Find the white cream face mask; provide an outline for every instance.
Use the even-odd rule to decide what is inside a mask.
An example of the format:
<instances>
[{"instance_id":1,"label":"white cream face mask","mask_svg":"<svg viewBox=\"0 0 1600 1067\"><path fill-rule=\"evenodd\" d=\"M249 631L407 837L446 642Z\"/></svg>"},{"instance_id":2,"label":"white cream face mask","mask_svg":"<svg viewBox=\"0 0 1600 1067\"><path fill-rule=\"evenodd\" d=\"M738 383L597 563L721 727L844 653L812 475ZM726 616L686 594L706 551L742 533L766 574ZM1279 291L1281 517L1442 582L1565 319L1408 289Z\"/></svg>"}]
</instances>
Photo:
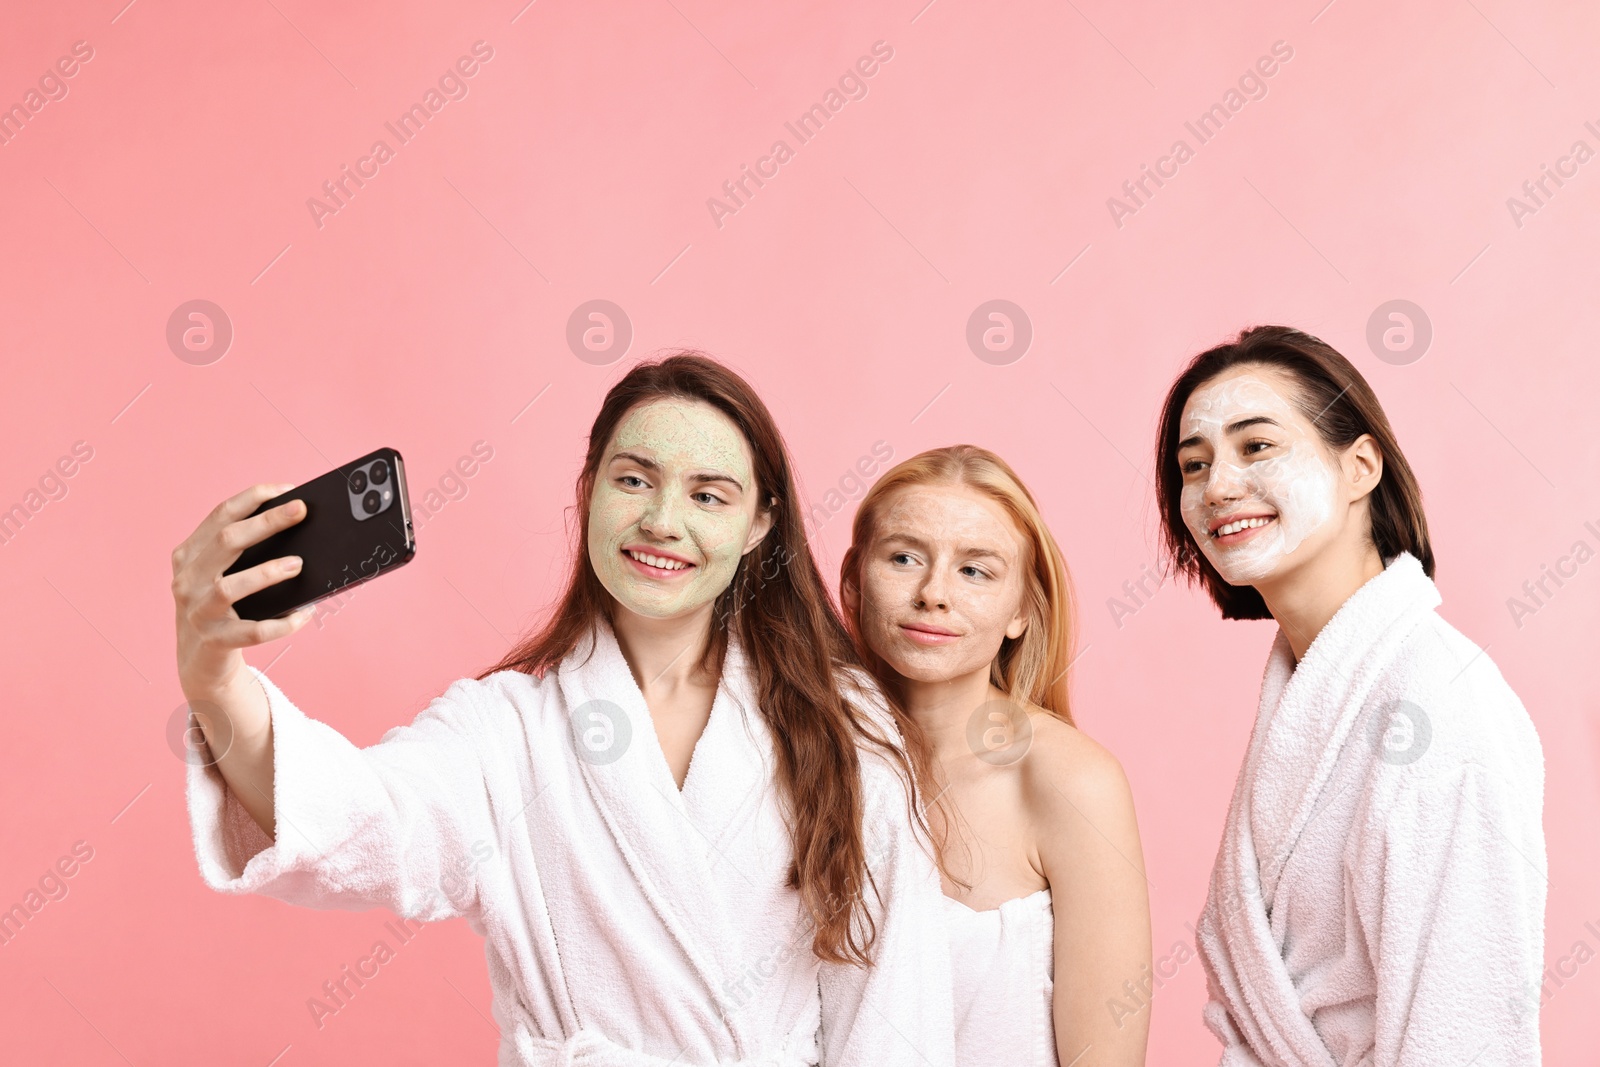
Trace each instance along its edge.
<instances>
[{"instance_id":1,"label":"white cream face mask","mask_svg":"<svg viewBox=\"0 0 1600 1067\"><path fill-rule=\"evenodd\" d=\"M1184 521L1208 560L1230 585L1248 585L1270 577L1313 533L1333 517L1338 501L1338 475L1324 456L1314 429L1277 385L1263 375L1245 373L1209 382L1190 396L1179 423L1179 441L1199 437L1204 446L1185 450L1180 457L1184 480L1180 503ZM1225 427L1258 416L1272 419L1277 425L1257 425L1228 434ZM1266 448L1255 441L1271 441Z\"/></svg>"}]
</instances>

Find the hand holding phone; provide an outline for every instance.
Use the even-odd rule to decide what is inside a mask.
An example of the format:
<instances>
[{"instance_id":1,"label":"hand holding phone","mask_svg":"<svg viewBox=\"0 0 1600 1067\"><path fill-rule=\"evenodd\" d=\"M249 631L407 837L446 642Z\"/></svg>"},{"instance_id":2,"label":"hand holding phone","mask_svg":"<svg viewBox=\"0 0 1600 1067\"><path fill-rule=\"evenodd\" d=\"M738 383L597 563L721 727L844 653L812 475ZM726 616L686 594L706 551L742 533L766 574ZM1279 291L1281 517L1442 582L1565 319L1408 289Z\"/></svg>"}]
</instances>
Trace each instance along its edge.
<instances>
[{"instance_id":1,"label":"hand holding phone","mask_svg":"<svg viewBox=\"0 0 1600 1067\"><path fill-rule=\"evenodd\" d=\"M315 602L403 565L416 554L401 456L394 449L378 450L299 486L258 484L220 503L172 554L180 681L190 699L212 699L229 688L244 665L241 649L292 634L312 617Z\"/></svg>"},{"instance_id":2,"label":"hand holding phone","mask_svg":"<svg viewBox=\"0 0 1600 1067\"><path fill-rule=\"evenodd\" d=\"M257 505L293 486L258 484L220 503L172 553L172 590L176 609L177 655L180 683L189 701L208 700L227 690L244 668L242 648L281 638L299 629L313 615L309 609L287 618L264 621L242 621L232 609L232 601L295 574L301 565L299 559L276 559L225 578L222 571L237 558L242 549L300 521L305 515L304 501L292 501L263 512Z\"/></svg>"},{"instance_id":3,"label":"hand holding phone","mask_svg":"<svg viewBox=\"0 0 1600 1067\"><path fill-rule=\"evenodd\" d=\"M305 606L365 582L409 562L416 552L402 457L393 448L381 448L261 504L260 512L300 499L308 509L303 521L244 549L224 574L241 572L278 557L293 555L303 559L300 571L238 599L232 606L241 619L261 620L284 617Z\"/></svg>"}]
</instances>

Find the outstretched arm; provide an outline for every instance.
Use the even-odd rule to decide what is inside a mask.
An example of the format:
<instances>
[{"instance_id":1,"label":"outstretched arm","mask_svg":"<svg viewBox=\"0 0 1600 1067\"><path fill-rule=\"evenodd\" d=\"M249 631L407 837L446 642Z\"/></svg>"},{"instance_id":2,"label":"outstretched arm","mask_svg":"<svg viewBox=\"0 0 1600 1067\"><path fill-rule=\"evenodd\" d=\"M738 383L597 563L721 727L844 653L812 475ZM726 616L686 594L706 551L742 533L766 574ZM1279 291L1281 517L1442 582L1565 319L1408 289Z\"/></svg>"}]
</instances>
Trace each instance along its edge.
<instances>
[{"instance_id":1,"label":"outstretched arm","mask_svg":"<svg viewBox=\"0 0 1600 1067\"><path fill-rule=\"evenodd\" d=\"M227 893L258 892L310 907L388 908L403 916L432 919L463 913L475 897L477 866L496 844L478 753L485 722L483 683L462 679L408 725L390 730L378 744L361 750L331 727L304 715L264 674L244 663L242 649L291 634L313 615L309 607L283 620L240 620L233 602L296 573L292 560L274 559L235 574L223 574L244 549L303 519L306 506L295 500L253 517L256 506L289 487L263 483L220 503L172 554L179 679L189 704L188 802L199 867L208 885Z\"/></svg>"},{"instance_id":2,"label":"outstretched arm","mask_svg":"<svg viewBox=\"0 0 1600 1067\"><path fill-rule=\"evenodd\" d=\"M172 592L175 604L177 664L180 684L192 711L189 734L190 758L213 763L241 805L269 837L274 833L273 790L273 742L267 695L248 670L241 650L289 635L302 627L314 614L309 607L285 618L257 621L241 619L231 605L243 597L297 574L301 562L295 557L275 558L234 574L224 574L245 549L304 519L307 510L303 501L293 500L255 516L250 515L260 504L293 486L257 484L220 503L172 553Z\"/></svg>"},{"instance_id":3,"label":"outstretched arm","mask_svg":"<svg viewBox=\"0 0 1600 1067\"><path fill-rule=\"evenodd\" d=\"M359 909L383 906L405 917L433 920L469 913L474 902L480 865L500 850L480 759L487 714L485 684L468 678L456 682L407 725L388 730L376 745L360 749L330 726L305 716L264 673L246 668L269 708L276 766L270 783L277 833L269 837L245 810L216 767L195 759L188 768L188 803L198 863L207 885L226 893L259 893L307 907Z\"/></svg>"}]
</instances>

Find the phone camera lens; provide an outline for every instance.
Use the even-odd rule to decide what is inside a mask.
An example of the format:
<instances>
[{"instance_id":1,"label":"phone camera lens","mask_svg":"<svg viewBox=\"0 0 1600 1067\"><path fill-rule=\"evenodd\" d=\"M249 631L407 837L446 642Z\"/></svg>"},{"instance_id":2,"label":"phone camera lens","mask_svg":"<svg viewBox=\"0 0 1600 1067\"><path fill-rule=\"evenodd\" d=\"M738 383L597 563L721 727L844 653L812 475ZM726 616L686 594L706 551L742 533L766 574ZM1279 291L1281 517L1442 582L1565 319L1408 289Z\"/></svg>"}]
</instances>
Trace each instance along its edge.
<instances>
[{"instance_id":1,"label":"phone camera lens","mask_svg":"<svg viewBox=\"0 0 1600 1067\"><path fill-rule=\"evenodd\" d=\"M367 487L368 481L366 472L360 469L356 469L350 476L350 489L352 493L359 494L363 492Z\"/></svg>"},{"instance_id":2,"label":"phone camera lens","mask_svg":"<svg viewBox=\"0 0 1600 1067\"><path fill-rule=\"evenodd\" d=\"M375 488L366 492L362 500L362 505L365 511L369 514L374 514L379 511L382 505L382 500L381 495Z\"/></svg>"},{"instance_id":3,"label":"phone camera lens","mask_svg":"<svg viewBox=\"0 0 1600 1067\"><path fill-rule=\"evenodd\" d=\"M388 479L388 470L387 465L384 461L380 460L373 463L370 468L371 472L370 476L372 484L377 485L383 485Z\"/></svg>"}]
</instances>

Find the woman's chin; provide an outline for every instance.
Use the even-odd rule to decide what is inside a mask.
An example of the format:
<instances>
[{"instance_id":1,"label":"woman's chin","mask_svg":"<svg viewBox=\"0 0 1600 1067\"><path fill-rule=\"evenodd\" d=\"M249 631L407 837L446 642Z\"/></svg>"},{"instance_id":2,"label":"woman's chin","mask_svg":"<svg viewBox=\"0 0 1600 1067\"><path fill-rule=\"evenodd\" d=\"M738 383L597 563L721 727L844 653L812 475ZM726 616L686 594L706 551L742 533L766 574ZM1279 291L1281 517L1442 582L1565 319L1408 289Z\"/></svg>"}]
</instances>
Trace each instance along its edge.
<instances>
[{"instance_id":1,"label":"woman's chin","mask_svg":"<svg viewBox=\"0 0 1600 1067\"><path fill-rule=\"evenodd\" d=\"M705 603L658 602L639 598L620 598L615 598L618 606L627 613L645 620L657 622L677 621L692 616L708 605Z\"/></svg>"},{"instance_id":2,"label":"woman's chin","mask_svg":"<svg viewBox=\"0 0 1600 1067\"><path fill-rule=\"evenodd\" d=\"M697 594L696 590L686 589L667 591L660 588L645 586L633 580L614 583L604 583L616 607L641 619L660 622L676 620L692 616L709 606L711 599Z\"/></svg>"},{"instance_id":3,"label":"woman's chin","mask_svg":"<svg viewBox=\"0 0 1600 1067\"><path fill-rule=\"evenodd\" d=\"M1262 581L1271 581L1272 568L1261 568L1235 565L1226 567L1215 565L1224 582L1232 586L1253 586Z\"/></svg>"},{"instance_id":4,"label":"woman's chin","mask_svg":"<svg viewBox=\"0 0 1600 1067\"><path fill-rule=\"evenodd\" d=\"M889 656L879 655L894 672L906 681L916 683L944 683L950 681L953 677L967 673L969 668L952 655L953 649L912 647L893 650ZM977 666L988 668L986 662Z\"/></svg>"},{"instance_id":5,"label":"woman's chin","mask_svg":"<svg viewBox=\"0 0 1600 1067\"><path fill-rule=\"evenodd\" d=\"M1245 552L1241 550L1207 552L1207 558L1225 582L1235 586L1252 586L1264 581L1269 583L1284 566L1286 557L1272 545L1263 545L1268 551Z\"/></svg>"}]
</instances>

